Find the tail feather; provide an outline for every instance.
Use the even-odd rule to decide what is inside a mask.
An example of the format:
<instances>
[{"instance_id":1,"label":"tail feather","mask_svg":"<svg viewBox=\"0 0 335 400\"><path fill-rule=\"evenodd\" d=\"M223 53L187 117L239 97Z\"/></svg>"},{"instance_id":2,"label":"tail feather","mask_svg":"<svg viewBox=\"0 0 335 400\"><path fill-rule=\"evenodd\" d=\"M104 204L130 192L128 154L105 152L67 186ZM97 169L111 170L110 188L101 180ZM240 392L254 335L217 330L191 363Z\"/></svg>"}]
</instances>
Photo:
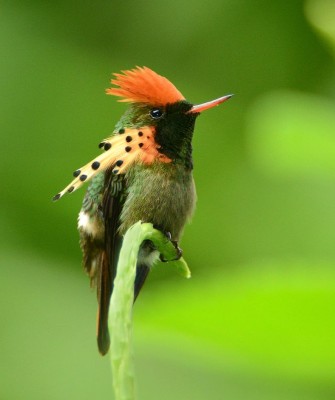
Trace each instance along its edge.
<instances>
[{"instance_id":1,"label":"tail feather","mask_svg":"<svg viewBox=\"0 0 335 400\"><path fill-rule=\"evenodd\" d=\"M99 304L97 316L97 342L99 351L101 355L105 355L108 351L110 346L110 339L108 327L108 314L109 310L110 296L112 292L112 280L110 276L110 269L108 263L107 257L104 251L101 260L101 264L99 270L100 275L98 278L99 283L98 288L98 302Z\"/></svg>"},{"instance_id":2,"label":"tail feather","mask_svg":"<svg viewBox=\"0 0 335 400\"><path fill-rule=\"evenodd\" d=\"M105 283L110 280L104 279L103 281L104 285L100 285L100 289L98 294L99 300L99 307L97 317L97 338L98 348L101 355L105 355L108 351L110 346L110 338L108 326L108 320L110 297L112 293L113 288L109 287L109 285ZM135 282L134 285L134 303L149 273L150 269L146 264L137 265ZM104 262L101 269L103 274L107 274L108 264Z\"/></svg>"},{"instance_id":3,"label":"tail feather","mask_svg":"<svg viewBox=\"0 0 335 400\"><path fill-rule=\"evenodd\" d=\"M137 264L136 275L134 287L134 303L141 289L142 288L149 273L150 269L147 265L143 264Z\"/></svg>"}]
</instances>

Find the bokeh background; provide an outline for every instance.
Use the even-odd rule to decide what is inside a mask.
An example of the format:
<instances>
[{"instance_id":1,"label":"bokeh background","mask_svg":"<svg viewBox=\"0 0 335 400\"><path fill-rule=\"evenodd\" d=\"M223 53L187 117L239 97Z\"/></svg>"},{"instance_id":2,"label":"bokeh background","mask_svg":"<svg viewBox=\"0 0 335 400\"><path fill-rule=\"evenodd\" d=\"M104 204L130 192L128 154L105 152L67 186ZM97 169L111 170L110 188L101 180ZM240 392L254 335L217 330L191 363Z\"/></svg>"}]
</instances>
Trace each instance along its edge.
<instances>
[{"instance_id":1,"label":"bokeh background","mask_svg":"<svg viewBox=\"0 0 335 400\"><path fill-rule=\"evenodd\" d=\"M53 204L50 198L68 183L72 171L98 154L97 143L109 134L126 106L104 93L112 73L144 64L170 79L191 102L198 103L230 93L237 95L225 105L208 111L198 119L194 141L195 176L199 201L193 222L187 228L181 245L194 277L185 281L166 265L156 266L134 308L134 344L139 400L220 399L333 399L335 395L335 268L335 4L333 0L282 1L278 0L141 1L1 1L0 11L1 153L0 384L0 400L78 399L113 398L109 360L98 355L95 340L96 298L81 267L76 221L84 190Z\"/></svg>"}]
</instances>

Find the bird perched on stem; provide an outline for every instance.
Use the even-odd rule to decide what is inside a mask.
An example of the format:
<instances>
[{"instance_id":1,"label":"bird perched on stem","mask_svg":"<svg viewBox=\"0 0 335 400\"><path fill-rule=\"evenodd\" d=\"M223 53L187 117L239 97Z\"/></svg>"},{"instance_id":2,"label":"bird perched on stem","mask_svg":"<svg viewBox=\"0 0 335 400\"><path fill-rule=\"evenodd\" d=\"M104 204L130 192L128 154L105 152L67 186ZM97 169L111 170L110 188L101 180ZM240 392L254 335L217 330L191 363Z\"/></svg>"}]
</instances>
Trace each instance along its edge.
<instances>
[{"instance_id":1,"label":"bird perched on stem","mask_svg":"<svg viewBox=\"0 0 335 400\"><path fill-rule=\"evenodd\" d=\"M200 113L229 99L231 95L224 96L212 101L197 105L190 104L170 81L145 66L117 73L111 82L114 86L105 92L110 95L119 96L121 102L128 102L129 106L117 124L112 135L101 142L98 147L105 151L87 164L73 173L74 179L67 187L52 199L57 200L67 193L72 193L86 182L92 180L84 198L78 221L78 227L80 234L80 244L83 254L83 265L90 278L92 286L96 286L99 306L98 312L97 333L98 348L101 354L106 354L109 348L108 315L109 306L123 235L136 221L149 222L167 234L175 244L177 250L179 241L184 225L191 217L195 207L196 195L193 177L192 140L195 122ZM134 293L135 300L143 285L152 265L159 259L159 253L149 240L142 244L138 257Z\"/></svg>"}]
</instances>

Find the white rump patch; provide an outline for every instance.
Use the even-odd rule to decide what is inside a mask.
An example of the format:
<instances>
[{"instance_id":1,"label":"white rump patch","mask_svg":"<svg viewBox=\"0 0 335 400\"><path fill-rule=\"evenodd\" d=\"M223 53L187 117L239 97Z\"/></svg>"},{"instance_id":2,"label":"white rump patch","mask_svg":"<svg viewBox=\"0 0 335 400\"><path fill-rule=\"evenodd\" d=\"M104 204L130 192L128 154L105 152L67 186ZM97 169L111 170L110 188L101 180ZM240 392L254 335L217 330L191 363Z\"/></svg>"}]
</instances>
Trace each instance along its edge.
<instances>
[{"instance_id":1,"label":"white rump patch","mask_svg":"<svg viewBox=\"0 0 335 400\"><path fill-rule=\"evenodd\" d=\"M79 229L83 230L86 234L90 235L93 237L101 237L103 232L103 228L101 223L98 219L97 217L90 217L89 214L83 211L80 211L78 218L78 229Z\"/></svg>"}]
</instances>

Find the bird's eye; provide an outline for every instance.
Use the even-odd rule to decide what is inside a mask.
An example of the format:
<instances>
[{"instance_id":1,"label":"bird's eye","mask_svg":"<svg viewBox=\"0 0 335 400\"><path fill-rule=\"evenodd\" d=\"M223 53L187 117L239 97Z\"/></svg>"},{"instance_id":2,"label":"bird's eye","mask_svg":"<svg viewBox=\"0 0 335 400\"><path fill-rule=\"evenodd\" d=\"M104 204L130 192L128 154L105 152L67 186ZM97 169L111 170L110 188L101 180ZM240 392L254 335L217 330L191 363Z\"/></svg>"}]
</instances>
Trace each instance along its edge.
<instances>
[{"instance_id":1,"label":"bird's eye","mask_svg":"<svg viewBox=\"0 0 335 400\"><path fill-rule=\"evenodd\" d=\"M158 119L162 117L163 115L163 111L161 109L157 108L150 110L150 114L153 119Z\"/></svg>"}]
</instances>

